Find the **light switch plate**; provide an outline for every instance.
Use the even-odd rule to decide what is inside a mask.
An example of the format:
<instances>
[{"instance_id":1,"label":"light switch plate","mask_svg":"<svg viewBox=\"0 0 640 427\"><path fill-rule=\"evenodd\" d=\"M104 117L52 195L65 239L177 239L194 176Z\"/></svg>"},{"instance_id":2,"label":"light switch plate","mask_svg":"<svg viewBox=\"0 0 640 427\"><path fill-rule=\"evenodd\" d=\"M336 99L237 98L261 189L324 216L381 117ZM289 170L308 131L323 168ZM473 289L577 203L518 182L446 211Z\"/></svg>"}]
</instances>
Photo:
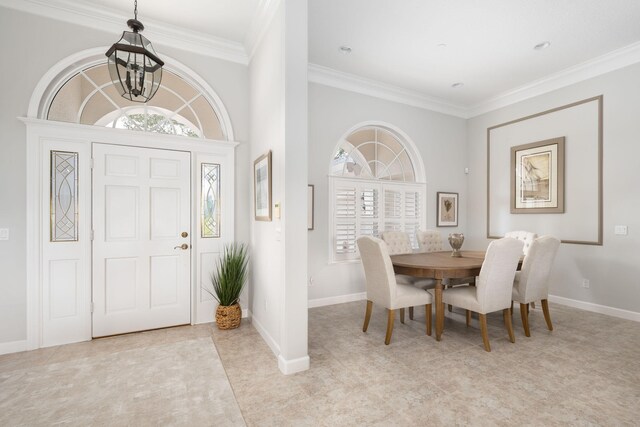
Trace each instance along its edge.
<instances>
[{"instance_id":1,"label":"light switch plate","mask_svg":"<svg viewBox=\"0 0 640 427\"><path fill-rule=\"evenodd\" d=\"M5 241L9 240L9 229L7 228L1 228L0 231L0 241Z\"/></svg>"},{"instance_id":2,"label":"light switch plate","mask_svg":"<svg viewBox=\"0 0 640 427\"><path fill-rule=\"evenodd\" d=\"M627 226L623 225L616 225L614 229L615 234L618 235L626 235L628 234L628 230Z\"/></svg>"}]
</instances>

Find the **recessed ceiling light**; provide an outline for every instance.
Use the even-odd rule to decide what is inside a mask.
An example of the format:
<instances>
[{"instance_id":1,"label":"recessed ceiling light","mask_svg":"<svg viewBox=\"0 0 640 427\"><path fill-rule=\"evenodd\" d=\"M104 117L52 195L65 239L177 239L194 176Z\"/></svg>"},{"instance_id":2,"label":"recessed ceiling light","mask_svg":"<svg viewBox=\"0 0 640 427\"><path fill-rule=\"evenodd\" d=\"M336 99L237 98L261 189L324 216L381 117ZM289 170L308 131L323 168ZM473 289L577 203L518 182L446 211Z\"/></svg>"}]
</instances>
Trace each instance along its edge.
<instances>
[{"instance_id":1,"label":"recessed ceiling light","mask_svg":"<svg viewBox=\"0 0 640 427\"><path fill-rule=\"evenodd\" d=\"M542 50L548 48L551 44L551 42L549 41L544 41L534 46L534 49L537 50Z\"/></svg>"},{"instance_id":2,"label":"recessed ceiling light","mask_svg":"<svg viewBox=\"0 0 640 427\"><path fill-rule=\"evenodd\" d=\"M459 88L463 87L464 85L464 83L462 82L457 82L453 84L452 83L451 87L456 89Z\"/></svg>"},{"instance_id":3,"label":"recessed ceiling light","mask_svg":"<svg viewBox=\"0 0 640 427\"><path fill-rule=\"evenodd\" d=\"M339 49L340 52L344 54L348 54L352 52L352 48L348 46L340 46Z\"/></svg>"},{"instance_id":4,"label":"recessed ceiling light","mask_svg":"<svg viewBox=\"0 0 640 427\"><path fill-rule=\"evenodd\" d=\"M447 46L447 44L445 43L440 43L436 45L437 47L442 48L446 48Z\"/></svg>"}]
</instances>

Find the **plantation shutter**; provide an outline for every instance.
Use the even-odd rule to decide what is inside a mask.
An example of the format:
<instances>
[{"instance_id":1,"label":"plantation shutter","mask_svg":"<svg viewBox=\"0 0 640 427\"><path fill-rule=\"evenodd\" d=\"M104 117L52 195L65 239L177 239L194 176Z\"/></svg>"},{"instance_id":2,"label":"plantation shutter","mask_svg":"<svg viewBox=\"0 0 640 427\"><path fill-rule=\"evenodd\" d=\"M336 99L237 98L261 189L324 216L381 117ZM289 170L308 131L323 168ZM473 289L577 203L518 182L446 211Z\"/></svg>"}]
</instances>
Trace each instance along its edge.
<instances>
[{"instance_id":1,"label":"plantation shutter","mask_svg":"<svg viewBox=\"0 0 640 427\"><path fill-rule=\"evenodd\" d=\"M381 231L386 230L404 231L408 233L413 247L418 249L417 230L424 227L426 221L424 217L425 189L424 184L390 183L373 182L365 180L341 178L331 178L330 190L333 195L333 210L330 219L332 234L331 257L333 261L357 260L359 256L357 249L356 239L364 234L379 237Z\"/></svg>"}]
</instances>

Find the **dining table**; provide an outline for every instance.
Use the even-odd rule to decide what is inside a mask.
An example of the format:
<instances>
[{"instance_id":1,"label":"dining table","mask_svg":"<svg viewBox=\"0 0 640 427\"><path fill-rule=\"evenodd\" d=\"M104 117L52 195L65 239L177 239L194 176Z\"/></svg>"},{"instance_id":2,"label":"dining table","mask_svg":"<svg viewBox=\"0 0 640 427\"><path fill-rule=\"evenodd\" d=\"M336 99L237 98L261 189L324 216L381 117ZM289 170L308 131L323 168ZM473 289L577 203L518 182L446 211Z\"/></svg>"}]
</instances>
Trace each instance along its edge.
<instances>
[{"instance_id":1,"label":"dining table","mask_svg":"<svg viewBox=\"0 0 640 427\"><path fill-rule=\"evenodd\" d=\"M474 278L479 275L485 256L485 251L461 251L461 257L453 257L451 251L443 251L441 252L429 252L393 255L391 259L395 273L421 278L428 278L435 279L436 339L440 342L444 326L444 312L443 293L444 285L443 281L468 278L475 283Z\"/></svg>"}]
</instances>

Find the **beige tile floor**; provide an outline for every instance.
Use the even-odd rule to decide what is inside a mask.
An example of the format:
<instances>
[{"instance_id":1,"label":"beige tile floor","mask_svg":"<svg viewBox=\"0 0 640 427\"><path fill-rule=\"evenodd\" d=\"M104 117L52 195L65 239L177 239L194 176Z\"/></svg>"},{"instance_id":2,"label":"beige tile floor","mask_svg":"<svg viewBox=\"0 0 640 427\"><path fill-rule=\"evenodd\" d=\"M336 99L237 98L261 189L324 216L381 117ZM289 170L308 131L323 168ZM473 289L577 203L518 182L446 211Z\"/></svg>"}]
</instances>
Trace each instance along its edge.
<instances>
[{"instance_id":1,"label":"beige tile floor","mask_svg":"<svg viewBox=\"0 0 640 427\"><path fill-rule=\"evenodd\" d=\"M393 338L389 346L384 345L386 318L384 310L375 307L368 333L361 332L365 303L357 302L313 309L309 310L309 350L312 368L308 371L290 376L280 375L273 355L254 328L246 323L237 331L213 331L214 339L247 424L259 426L342 425L384 426L437 425L601 425L605 426L638 425L640 418L640 329L638 323L551 304L551 315L556 330L548 332L540 308L531 312L531 338L524 337L518 311L514 313L516 344L509 343L501 314L488 317L492 352L485 353L475 317L471 328L466 327L462 315L447 318L442 342L424 335L424 313L403 325L396 319Z\"/></svg>"},{"instance_id":2,"label":"beige tile floor","mask_svg":"<svg viewBox=\"0 0 640 427\"><path fill-rule=\"evenodd\" d=\"M375 307L368 333L361 333L365 302L359 302L311 309L309 313L309 347L311 370L286 377L279 372L275 357L248 321L234 331L219 331L212 325L172 328L11 355L0 356L0 425L50 425L56 423L75 425L245 425L255 426L444 425L638 425L640 410L640 326L636 323L552 304L550 309L556 330L547 332L540 308L531 312L532 338L524 337L517 309L515 313L516 344L508 342L500 314L488 317L492 352L485 353L476 323L467 329L460 315L447 318L442 342L424 335L424 314L417 314L415 320L402 325L397 319L391 346L383 345L386 317L384 310ZM236 398L230 400L224 371L201 361L217 358L211 341L212 337ZM149 366L139 362L143 355Z\"/></svg>"}]
</instances>

